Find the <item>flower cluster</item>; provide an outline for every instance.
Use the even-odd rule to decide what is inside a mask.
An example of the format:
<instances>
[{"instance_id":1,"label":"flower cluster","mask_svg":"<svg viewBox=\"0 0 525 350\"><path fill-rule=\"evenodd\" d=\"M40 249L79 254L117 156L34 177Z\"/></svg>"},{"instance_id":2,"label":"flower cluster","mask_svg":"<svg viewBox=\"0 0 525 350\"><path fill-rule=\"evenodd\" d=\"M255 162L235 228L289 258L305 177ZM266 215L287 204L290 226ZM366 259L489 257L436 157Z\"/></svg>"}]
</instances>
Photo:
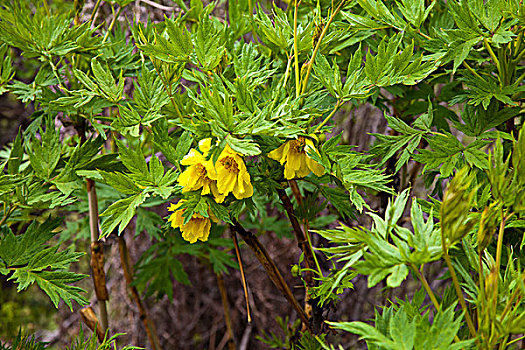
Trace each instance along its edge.
<instances>
[{"instance_id":1,"label":"flower cluster","mask_svg":"<svg viewBox=\"0 0 525 350\"><path fill-rule=\"evenodd\" d=\"M228 145L223 150L214 164L208 157L211 146L211 137L199 142L198 149L191 149L187 155L182 159L181 164L187 167L178 178L178 182L183 188L183 192L200 191L201 195L212 194L217 203L222 203L231 192L238 199L247 198L253 196L253 186L243 158ZM311 172L318 176L323 175L325 170L323 166L311 158L308 154L319 153L310 139L302 136L296 139L287 141L278 148L268 154L268 156L284 165L284 175L286 179L301 178L306 176ZM179 209L185 200L181 200L176 204L171 204L168 210L172 213L168 220L173 228L179 228L184 239L192 243L198 240L207 241L211 226L211 220L218 221L211 213L206 217L196 212L186 224L183 216L185 209Z\"/></svg>"},{"instance_id":2,"label":"flower cluster","mask_svg":"<svg viewBox=\"0 0 525 350\"><path fill-rule=\"evenodd\" d=\"M194 213L191 219L185 224L183 216L185 209L179 209L185 201L181 200L176 204L170 204L168 211L173 212L170 216L168 220L173 228L179 228L182 234L183 239L192 243L194 243L198 240L207 241L210 233L211 224L210 217L214 222L218 222L217 218L211 213L209 213L209 218L205 217L198 213Z\"/></svg>"},{"instance_id":3,"label":"flower cluster","mask_svg":"<svg viewBox=\"0 0 525 350\"><path fill-rule=\"evenodd\" d=\"M179 177L178 182L183 188L183 192L194 191L201 189L201 195L212 193L217 203L222 203L227 195L231 193L238 199L247 198L253 196L253 187L244 161L241 156L227 145L219 156L215 164L210 160L206 160L209 151L211 147L211 139L207 138L199 142L199 150L192 149L183 159L180 164L189 166Z\"/></svg>"},{"instance_id":4,"label":"flower cluster","mask_svg":"<svg viewBox=\"0 0 525 350\"><path fill-rule=\"evenodd\" d=\"M198 149L191 149L187 155L182 159L181 164L187 166L186 170L179 176L178 182L183 188L182 192L196 191L200 190L201 195L212 194L217 203L222 203L231 192L238 199L247 198L253 196L253 188L250 177L245 164L241 156L227 145L219 156L215 164L207 159L211 146L211 138L200 140ZM183 215L185 209L179 209L184 200L180 200L177 205L171 204L168 210L173 212L168 220L173 228L180 228L183 238L193 244L196 240L207 241L210 232L211 224L210 219L195 213L185 225ZM209 217L216 221L215 217L210 213Z\"/></svg>"},{"instance_id":5,"label":"flower cluster","mask_svg":"<svg viewBox=\"0 0 525 350\"><path fill-rule=\"evenodd\" d=\"M324 167L308 156L308 153L315 153L319 155L318 151L315 147L311 139L303 137L298 137L297 139L288 141L275 150L268 154L269 157L280 162L281 164L285 164L284 169L284 175L286 179L301 178L306 176L311 172L318 176L324 175Z\"/></svg>"}]
</instances>

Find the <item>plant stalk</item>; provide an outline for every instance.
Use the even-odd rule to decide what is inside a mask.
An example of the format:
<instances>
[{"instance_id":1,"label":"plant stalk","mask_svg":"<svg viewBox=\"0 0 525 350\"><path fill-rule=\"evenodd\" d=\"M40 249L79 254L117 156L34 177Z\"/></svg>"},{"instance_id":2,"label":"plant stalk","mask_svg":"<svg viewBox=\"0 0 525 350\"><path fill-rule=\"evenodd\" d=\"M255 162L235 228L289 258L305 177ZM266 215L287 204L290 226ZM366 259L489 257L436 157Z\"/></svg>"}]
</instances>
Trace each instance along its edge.
<instances>
[{"instance_id":1,"label":"plant stalk","mask_svg":"<svg viewBox=\"0 0 525 350\"><path fill-rule=\"evenodd\" d=\"M410 262L410 266L417 276L425 289L437 312L441 310L441 306L432 290L428 282L424 276L422 272L423 270L423 266L421 266L421 271L417 268L415 264L411 263Z\"/></svg>"},{"instance_id":2,"label":"plant stalk","mask_svg":"<svg viewBox=\"0 0 525 350\"><path fill-rule=\"evenodd\" d=\"M448 254L444 240L445 239L443 236L443 254L453 281L453 284L461 306L465 314L465 317L469 331L472 337L476 337L476 331L468 310L457 276L454 269L449 255ZM477 338L475 342L478 342Z\"/></svg>"},{"instance_id":3,"label":"plant stalk","mask_svg":"<svg viewBox=\"0 0 525 350\"><path fill-rule=\"evenodd\" d=\"M96 2L89 21L92 22L93 22L94 19L97 11L99 7L102 0L97 0L97 2ZM90 24L93 25L93 23Z\"/></svg>"},{"instance_id":4,"label":"plant stalk","mask_svg":"<svg viewBox=\"0 0 525 350\"><path fill-rule=\"evenodd\" d=\"M8 211L4 213L4 215L0 221L0 226L2 226L7 220L10 215L15 211L18 206L17 204L13 204Z\"/></svg>"},{"instance_id":5,"label":"plant stalk","mask_svg":"<svg viewBox=\"0 0 525 350\"><path fill-rule=\"evenodd\" d=\"M340 101L341 100L338 100L334 108L330 114L319 124L317 126L314 130L313 132L314 134L318 132L334 115L338 110L342 104Z\"/></svg>"},{"instance_id":6,"label":"plant stalk","mask_svg":"<svg viewBox=\"0 0 525 350\"><path fill-rule=\"evenodd\" d=\"M218 286L224 311L224 316L227 330L228 338L228 346L229 350L236 350L236 345L234 340L234 336L231 318L230 315L230 310L228 302L227 294L222 274L216 273L217 282Z\"/></svg>"},{"instance_id":7,"label":"plant stalk","mask_svg":"<svg viewBox=\"0 0 525 350\"><path fill-rule=\"evenodd\" d=\"M115 24L118 17L121 13L124 7L120 6L117 12L112 19L112 20L106 32L102 41L102 44L104 44L109 36L109 34L112 30Z\"/></svg>"},{"instance_id":8,"label":"plant stalk","mask_svg":"<svg viewBox=\"0 0 525 350\"><path fill-rule=\"evenodd\" d=\"M89 217L89 222L91 237L91 260L92 276L99 307L100 324L104 333L108 328L108 320L107 307L106 303L109 299L109 295L106 287L104 265L104 258L103 247L99 240L99 224L98 203L95 185L94 181L90 179L86 179L86 185L88 197Z\"/></svg>"},{"instance_id":9,"label":"plant stalk","mask_svg":"<svg viewBox=\"0 0 525 350\"><path fill-rule=\"evenodd\" d=\"M298 15L298 0L295 0L294 19L294 47L295 69L296 91L296 98L299 98L301 91L300 75L299 68L298 41L297 31L298 21L297 19Z\"/></svg>"},{"instance_id":10,"label":"plant stalk","mask_svg":"<svg viewBox=\"0 0 525 350\"><path fill-rule=\"evenodd\" d=\"M120 258L122 267L126 281L126 283L131 293L132 299L137 306L140 314L140 318L143 324L152 350L161 350L160 342L153 322L150 318L146 309L135 286L132 285L133 268L130 262L129 253L125 239L119 235L118 239Z\"/></svg>"},{"instance_id":11,"label":"plant stalk","mask_svg":"<svg viewBox=\"0 0 525 350\"><path fill-rule=\"evenodd\" d=\"M289 288L276 265L273 261L264 247L260 242L255 235L247 231L241 226L239 222L234 221L232 227L243 239L252 250L259 261L262 264L271 280L291 305L297 313L302 322L310 329L310 326L308 318Z\"/></svg>"},{"instance_id":12,"label":"plant stalk","mask_svg":"<svg viewBox=\"0 0 525 350\"><path fill-rule=\"evenodd\" d=\"M307 85L316 56L320 48L321 43L327 32L330 25L333 21L336 15L338 14L346 0L342 0L337 8L331 15L328 21L324 27L320 35L315 47L311 58L307 64L307 70L304 78L302 82L302 88L301 93L305 93Z\"/></svg>"},{"instance_id":13,"label":"plant stalk","mask_svg":"<svg viewBox=\"0 0 525 350\"><path fill-rule=\"evenodd\" d=\"M231 233L233 240L236 254L239 266L241 277L245 298L247 314L247 319L250 324L252 322L251 318L250 307L248 291L247 285L245 277L244 269L243 265L236 233L233 229Z\"/></svg>"},{"instance_id":14,"label":"plant stalk","mask_svg":"<svg viewBox=\"0 0 525 350\"><path fill-rule=\"evenodd\" d=\"M315 262L313 250L308 241L306 234L302 229L300 224L294 212L293 206L290 199L286 193L284 189L278 189L277 192L280 199L286 211L296 237L298 246L304 254L305 258L305 264L307 269L313 270L315 266ZM311 271L307 271L306 276L306 281L309 286L313 286L313 275Z\"/></svg>"}]
</instances>

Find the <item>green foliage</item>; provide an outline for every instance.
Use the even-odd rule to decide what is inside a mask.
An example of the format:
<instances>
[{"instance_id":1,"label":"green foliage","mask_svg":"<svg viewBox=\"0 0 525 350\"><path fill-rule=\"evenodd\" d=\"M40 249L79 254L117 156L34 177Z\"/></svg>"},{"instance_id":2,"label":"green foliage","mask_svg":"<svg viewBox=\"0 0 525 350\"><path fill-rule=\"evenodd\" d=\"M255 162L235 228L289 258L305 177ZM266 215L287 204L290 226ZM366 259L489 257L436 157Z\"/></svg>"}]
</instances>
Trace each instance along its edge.
<instances>
[{"instance_id":1,"label":"green foliage","mask_svg":"<svg viewBox=\"0 0 525 350\"><path fill-rule=\"evenodd\" d=\"M366 341L370 349L460 349L469 348L474 342L474 340L463 341L454 343L454 337L456 336L461 324L461 317L454 317L454 307L457 305L452 305L444 311L438 313L431 319L428 312L414 314L407 311L404 305L398 308L394 306L383 309L382 315L376 311L375 322L375 327L363 322L327 322L332 328L342 330L356 334Z\"/></svg>"},{"instance_id":2,"label":"green foliage","mask_svg":"<svg viewBox=\"0 0 525 350\"><path fill-rule=\"evenodd\" d=\"M54 230L60 225L61 220L50 219L39 225L35 221L31 224L23 235L15 236L9 228L4 229L0 238L0 273L7 276L18 284L18 291L23 290L35 282L50 298L56 308L61 298L72 310L72 300L82 305L89 303L86 298L80 294L83 290L70 284L83 279L85 275L67 271L70 263L75 262L84 254L67 251L58 251L58 246L50 246L46 244L55 234Z\"/></svg>"},{"instance_id":3,"label":"green foliage","mask_svg":"<svg viewBox=\"0 0 525 350\"><path fill-rule=\"evenodd\" d=\"M173 283L191 284L191 276L182 262L187 255L209 267L210 273L223 274L239 267L233 256L233 243L225 233L233 226L251 230L255 237L266 234L299 239L298 272L317 313L310 332L299 332L299 322L277 319L286 337L263 333L261 341L271 347L294 349L330 348L321 325L329 307L336 307L356 276L366 276L370 288L384 281L387 288L398 288L411 276L425 288L411 301L397 300L376 315L375 323L328 321L331 327L362 336L371 349L505 347L512 343L510 336L523 332L523 263L525 199L524 60L525 7L517 0L422 1L408 0L306 1L267 6L246 1L228 1L226 18L220 18L219 1L204 6L202 1L176 1L180 15L154 23L117 23L131 1L120 0L106 4L113 10L109 26L81 19L97 16L76 16L81 9L60 3L12 1L0 6L0 92L32 106L31 124L0 152L0 273L13 280L21 291L36 283L56 305L88 302L74 284L85 276L68 270L83 254L59 249L57 242L94 237L126 234L134 224L135 239L146 233L151 242L137 263L133 283L143 295L173 298ZM387 133L373 133L374 143L368 150L346 144L335 117L339 110L347 112L366 103L379 107L388 125ZM423 267L429 263L447 270L445 292L431 289ZM100 346L82 336L70 349L115 347L114 337ZM17 341L35 349L42 345L20 334ZM190 245L181 236L198 235L202 240ZM164 219L166 206L185 200ZM60 231L57 217L64 217L67 229ZM422 304L426 293L433 306ZM241 175L228 178L226 171Z\"/></svg>"},{"instance_id":4,"label":"green foliage","mask_svg":"<svg viewBox=\"0 0 525 350\"><path fill-rule=\"evenodd\" d=\"M110 337L110 338L105 337L102 343L99 344L95 334L93 334L86 339L81 325L79 334L73 340L70 347L66 350L111 350L116 349L123 350L142 349L142 348L131 346L117 347L116 341L119 336L124 335L120 333ZM38 341L36 340L34 335L30 336L19 331L17 337L13 338L10 345L6 344L0 343L0 350L16 350L20 349L29 350L41 350L48 349L47 343Z\"/></svg>"}]
</instances>

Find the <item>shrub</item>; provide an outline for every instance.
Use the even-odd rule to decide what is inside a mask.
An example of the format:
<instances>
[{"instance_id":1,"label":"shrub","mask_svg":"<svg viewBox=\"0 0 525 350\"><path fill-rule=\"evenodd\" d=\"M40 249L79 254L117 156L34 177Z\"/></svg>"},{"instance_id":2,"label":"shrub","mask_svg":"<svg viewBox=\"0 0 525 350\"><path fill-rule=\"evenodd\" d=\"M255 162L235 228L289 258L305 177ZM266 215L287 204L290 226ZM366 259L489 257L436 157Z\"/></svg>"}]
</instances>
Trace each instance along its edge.
<instances>
[{"instance_id":1,"label":"shrub","mask_svg":"<svg viewBox=\"0 0 525 350\"><path fill-rule=\"evenodd\" d=\"M82 3L11 1L0 5L0 93L8 93L34 109L30 123L2 153L0 239L0 273L17 284L19 292L36 283L57 307L62 300L69 308L88 305L87 292L75 284L86 276L71 268L84 254L58 245L89 226L92 280L99 309L96 315L83 309L84 320L102 336L109 323L106 307L108 300L102 238L116 235L131 296L138 306L151 348L161 348L142 298L152 296L174 298L172 283L190 284L180 254L194 255L218 277L231 349L235 344L222 275L240 267L247 300L248 294L237 237L260 262L272 282L295 311L297 321L278 319L287 337L264 333L260 339L269 346L303 349L335 348L335 330L359 335L371 349L428 349L517 347L525 330L523 255L525 219L525 132L523 128L525 7L517 0L426 1L421 0L291 1L287 4L245 1L177 3L180 11L158 22L118 21L133 1L121 0L106 2L113 12L107 24L95 22L100 0L88 14ZM373 322L332 320L327 311L336 308L357 275L367 277L369 289L379 283L395 290L410 277L418 282L414 296L399 298L377 308ZM359 151L344 142L334 115L367 103L381 109L391 131L387 134L375 133L372 147ZM288 267L277 265L258 238L271 230L294 238L302 251L292 271L305 290L299 301L283 277ZM145 231L153 242L132 269L123 235L136 220L137 232ZM444 270L445 288L436 288L423 269L430 264ZM370 204L376 197L391 199L377 211ZM79 215L89 217L85 222L76 222ZM169 212L154 210L161 203Z\"/></svg>"}]
</instances>

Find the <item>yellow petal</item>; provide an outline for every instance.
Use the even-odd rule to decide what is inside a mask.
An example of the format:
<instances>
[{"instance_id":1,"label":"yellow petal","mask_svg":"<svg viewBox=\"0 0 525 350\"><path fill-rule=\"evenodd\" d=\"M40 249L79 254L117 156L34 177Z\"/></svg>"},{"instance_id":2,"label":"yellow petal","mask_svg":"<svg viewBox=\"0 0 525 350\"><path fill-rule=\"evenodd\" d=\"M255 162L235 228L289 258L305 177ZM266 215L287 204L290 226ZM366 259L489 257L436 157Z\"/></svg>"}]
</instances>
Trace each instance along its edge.
<instances>
[{"instance_id":1,"label":"yellow petal","mask_svg":"<svg viewBox=\"0 0 525 350\"><path fill-rule=\"evenodd\" d=\"M231 174L227 169L221 170L223 171L218 170L218 177L217 184L219 192L220 192L226 195L230 193L234 189L236 181L236 177L235 174Z\"/></svg>"},{"instance_id":2,"label":"yellow petal","mask_svg":"<svg viewBox=\"0 0 525 350\"><path fill-rule=\"evenodd\" d=\"M208 153L211 147L211 138L207 138L200 140L198 145L201 152L205 155Z\"/></svg>"},{"instance_id":3,"label":"yellow petal","mask_svg":"<svg viewBox=\"0 0 525 350\"><path fill-rule=\"evenodd\" d=\"M283 154L284 148L287 143L286 141L286 143L282 145L276 149L268 153L268 158L269 157L277 161L280 161L282 165L281 159L283 158Z\"/></svg>"},{"instance_id":4,"label":"yellow petal","mask_svg":"<svg viewBox=\"0 0 525 350\"><path fill-rule=\"evenodd\" d=\"M304 154L302 152L300 158L299 156L300 161L299 163L299 167L296 171L296 176L300 178L306 177L310 172L310 170L307 165L307 156Z\"/></svg>"},{"instance_id":5,"label":"yellow petal","mask_svg":"<svg viewBox=\"0 0 525 350\"><path fill-rule=\"evenodd\" d=\"M217 180L217 174L216 170L212 161L211 160L203 163L204 166L207 172L207 176L212 180Z\"/></svg>"},{"instance_id":6,"label":"yellow petal","mask_svg":"<svg viewBox=\"0 0 525 350\"><path fill-rule=\"evenodd\" d=\"M309 169L317 176L321 176L323 175L325 171L323 166L316 161L312 159L307 155L306 162ZM315 147L312 140L307 139L306 142L305 152L308 154L309 153L315 153L320 156L319 152Z\"/></svg>"},{"instance_id":7,"label":"yellow petal","mask_svg":"<svg viewBox=\"0 0 525 350\"><path fill-rule=\"evenodd\" d=\"M215 181L210 184L210 186L211 190L216 202L218 203L222 203L224 200L226 196L225 194L219 192L216 181Z\"/></svg>"},{"instance_id":8,"label":"yellow petal","mask_svg":"<svg viewBox=\"0 0 525 350\"><path fill-rule=\"evenodd\" d=\"M170 206L168 207L168 211L172 211L172 212L177 210L177 208L181 205L180 202L178 204L170 203Z\"/></svg>"},{"instance_id":9,"label":"yellow petal","mask_svg":"<svg viewBox=\"0 0 525 350\"><path fill-rule=\"evenodd\" d=\"M195 166L191 166L183 172L179 177L177 181L182 186L186 188L191 191L195 189L196 184L200 177L198 170Z\"/></svg>"},{"instance_id":10,"label":"yellow petal","mask_svg":"<svg viewBox=\"0 0 525 350\"><path fill-rule=\"evenodd\" d=\"M210 232L211 224L210 220L207 218L199 218L193 217L190 221L181 228L182 237L191 243L195 243L198 240L207 241Z\"/></svg>"},{"instance_id":11,"label":"yellow petal","mask_svg":"<svg viewBox=\"0 0 525 350\"><path fill-rule=\"evenodd\" d=\"M183 165L192 165L205 162L205 159L201 153L194 149L191 149L187 155L182 159L180 163Z\"/></svg>"},{"instance_id":12,"label":"yellow petal","mask_svg":"<svg viewBox=\"0 0 525 350\"><path fill-rule=\"evenodd\" d=\"M303 155L292 150L288 153L287 161L285 165L285 170L284 174L286 179L291 179L295 177L296 177L296 173L301 167L301 157L303 157Z\"/></svg>"},{"instance_id":13,"label":"yellow petal","mask_svg":"<svg viewBox=\"0 0 525 350\"><path fill-rule=\"evenodd\" d=\"M321 176L324 174L325 170L323 166L314 160L308 157L306 160L308 167L316 176Z\"/></svg>"}]
</instances>

